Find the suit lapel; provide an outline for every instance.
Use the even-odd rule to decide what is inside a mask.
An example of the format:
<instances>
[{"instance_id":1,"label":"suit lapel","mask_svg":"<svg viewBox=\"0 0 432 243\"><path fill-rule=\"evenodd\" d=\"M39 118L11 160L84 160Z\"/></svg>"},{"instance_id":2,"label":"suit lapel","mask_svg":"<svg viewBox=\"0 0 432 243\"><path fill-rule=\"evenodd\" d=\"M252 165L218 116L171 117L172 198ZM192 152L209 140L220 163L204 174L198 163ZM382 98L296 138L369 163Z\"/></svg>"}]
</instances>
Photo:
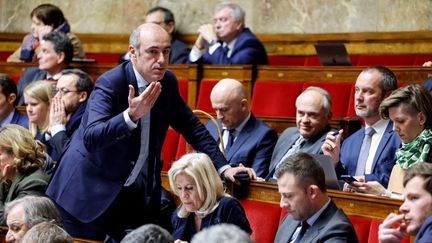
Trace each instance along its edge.
<instances>
[{"instance_id":1,"label":"suit lapel","mask_svg":"<svg viewBox=\"0 0 432 243\"><path fill-rule=\"evenodd\" d=\"M295 220L289 215L287 215L287 218L286 218L282 224L283 225L278 232L281 237L280 238L278 242L289 242L298 226L299 226L300 222ZM289 222L286 222L285 220L289 220Z\"/></svg>"},{"instance_id":2,"label":"suit lapel","mask_svg":"<svg viewBox=\"0 0 432 243\"><path fill-rule=\"evenodd\" d=\"M322 229L329 223L329 218L333 217L334 214L337 209L336 205L331 200L329 204L327 207L321 214L315 222L308 230L302 239L302 242L316 242L318 241L314 240L319 234Z\"/></svg>"},{"instance_id":3,"label":"suit lapel","mask_svg":"<svg viewBox=\"0 0 432 243\"><path fill-rule=\"evenodd\" d=\"M391 132L392 132L393 123L390 121L386 128L386 129L383 135L379 144L376 152L374 158L372 166L372 171L373 171L384 149L389 141L392 134Z\"/></svg>"},{"instance_id":4,"label":"suit lapel","mask_svg":"<svg viewBox=\"0 0 432 243\"><path fill-rule=\"evenodd\" d=\"M273 160L269 170L270 171L274 170L276 166L282 158L286 153L292 146L298 138L300 133L299 134L298 129L290 138L285 140L281 142L280 150Z\"/></svg>"},{"instance_id":5,"label":"suit lapel","mask_svg":"<svg viewBox=\"0 0 432 243\"><path fill-rule=\"evenodd\" d=\"M239 149L248 139L251 136L255 121L255 117L251 114L250 118L249 119L239 134L238 134L236 139L233 145L227 155L227 160L230 161L230 160L236 153Z\"/></svg>"}]
</instances>

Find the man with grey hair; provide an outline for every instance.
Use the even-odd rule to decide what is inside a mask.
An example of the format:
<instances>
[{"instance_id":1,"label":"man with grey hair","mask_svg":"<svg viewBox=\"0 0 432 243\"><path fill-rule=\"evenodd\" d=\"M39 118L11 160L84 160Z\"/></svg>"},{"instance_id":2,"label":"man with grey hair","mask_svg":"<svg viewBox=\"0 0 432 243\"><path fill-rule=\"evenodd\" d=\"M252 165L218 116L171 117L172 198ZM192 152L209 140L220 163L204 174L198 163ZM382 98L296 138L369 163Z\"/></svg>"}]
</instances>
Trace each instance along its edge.
<instances>
[{"instance_id":1,"label":"man with grey hair","mask_svg":"<svg viewBox=\"0 0 432 243\"><path fill-rule=\"evenodd\" d=\"M165 229L157 225L153 224L146 224L132 231L125 236L120 243L172 243L174 242L173 238L169 232Z\"/></svg>"},{"instance_id":2,"label":"man with grey hair","mask_svg":"<svg viewBox=\"0 0 432 243\"><path fill-rule=\"evenodd\" d=\"M397 159L396 152L401 145L400 137L393 130L393 124L390 120L382 119L379 113L379 107L381 103L393 90L397 89L397 80L395 74L389 69L383 66L372 66L363 70L357 78L355 85L355 111L358 117L363 119L365 126L347 138L341 146L341 135L336 135L328 132L326 140L322 147L324 154L331 156L338 176L345 175L349 175L354 176L359 182L377 181L385 187L387 187L391 171ZM346 183L344 187L345 191L349 190L354 191L364 192L364 189L359 188L355 189Z\"/></svg>"},{"instance_id":3,"label":"man with grey hair","mask_svg":"<svg viewBox=\"0 0 432 243\"><path fill-rule=\"evenodd\" d=\"M167 131L170 126L185 137L186 141L196 149L209 155L220 175L231 181L235 180L234 175L239 172L245 172L253 177L253 170L245 167L231 167L227 162L210 135L180 96L176 78L173 73L167 70L171 41L169 34L159 25L152 23L145 23L136 28L131 35L129 49L132 61L123 63L100 76L90 97L79 127L72 138L69 147L62 156L56 171L46 192L56 203L64 221L66 231L74 237L103 241L107 235L119 242L126 233L126 229L133 229L147 223L160 223L161 181L160 173L162 168L161 151Z\"/></svg>"},{"instance_id":4,"label":"man with grey hair","mask_svg":"<svg viewBox=\"0 0 432 243\"><path fill-rule=\"evenodd\" d=\"M332 117L332 101L330 96L326 90L318 87L309 87L299 95L296 100L296 127L287 128L280 136L273 152L270 165L269 172L265 179L268 181L275 182L274 172L284 159L300 151L312 154L323 154L321 147L325 140L328 132L334 132L337 130L330 128L330 121Z\"/></svg>"},{"instance_id":5,"label":"man with grey hair","mask_svg":"<svg viewBox=\"0 0 432 243\"><path fill-rule=\"evenodd\" d=\"M20 243L73 243L74 241L72 237L63 229L57 225L51 222L43 222L38 224L33 227L25 234Z\"/></svg>"},{"instance_id":6,"label":"man with grey hair","mask_svg":"<svg viewBox=\"0 0 432 243\"><path fill-rule=\"evenodd\" d=\"M213 17L213 24L207 24L200 26L198 30L199 35L189 55L189 61L192 63L213 64L226 65L245 64L264 65L268 64L268 59L264 46L250 30L251 29L245 27L245 12L240 6L234 3L221 3L216 6ZM204 56L202 50L206 48Z\"/></svg>"},{"instance_id":7,"label":"man with grey hair","mask_svg":"<svg viewBox=\"0 0 432 243\"><path fill-rule=\"evenodd\" d=\"M249 234L248 234L237 226L236 225L223 223L224 224L219 224L211 226L202 230L193 236L191 243L199 243L203 242L208 243L218 243L222 242L227 243L254 243L250 238Z\"/></svg>"},{"instance_id":8,"label":"man with grey hair","mask_svg":"<svg viewBox=\"0 0 432 243\"><path fill-rule=\"evenodd\" d=\"M26 196L19 199L14 200L10 202L5 204L5 215L6 223L8 227L8 231L5 238L7 242L19 242L27 231L37 224L42 222L49 221L54 223L62 227L62 222L59 214L54 203L50 199L45 197L31 196Z\"/></svg>"}]
</instances>

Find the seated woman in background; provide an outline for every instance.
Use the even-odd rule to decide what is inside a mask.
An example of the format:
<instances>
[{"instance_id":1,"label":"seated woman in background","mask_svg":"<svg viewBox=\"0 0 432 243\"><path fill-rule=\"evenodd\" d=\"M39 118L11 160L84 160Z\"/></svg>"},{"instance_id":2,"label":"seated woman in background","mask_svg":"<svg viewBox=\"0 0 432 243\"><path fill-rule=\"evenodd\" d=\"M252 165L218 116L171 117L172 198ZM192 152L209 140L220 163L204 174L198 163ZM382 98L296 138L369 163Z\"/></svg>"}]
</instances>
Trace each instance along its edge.
<instances>
[{"instance_id":1,"label":"seated woman in background","mask_svg":"<svg viewBox=\"0 0 432 243\"><path fill-rule=\"evenodd\" d=\"M225 193L222 182L210 158L205 153L192 153L185 155L173 164L168 173L170 186L172 190L181 200L181 205L174 213L172 217L173 229L173 238L189 242L196 232L213 225L223 223L227 223L236 225L251 235L252 231L244 210L238 200Z\"/></svg>"},{"instance_id":2,"label":"seated woman in background","mask_svg":"<svg viewBox=\"0 0 432 243\"><path fill-rule=\"evenodd\" d=\"M422 162L432 162L432 150L431 146L432 142L432 97L428 91L419 84L402 87L396 90L382 102L379 109L381 116L385 119L391 119L393 123L393 129L398 135L402 142L402 146L397 153L397 160L390 176L388 191L379 183L375 181L365 182L354 182L346 188L349 190L371 194L388 196L392 196L392 191L401 194L403 191L402 179L405 170L415 164Z\"/></svg>"},{"instance_id":3,"label":"seated woman in background","mask_svg":"<svg viewBox=\"0 0 432 243\"><path fill-rule=\"evenodd\" d=\"M23 197L27 195L36 195L40 196L45 195L45 191L49 181L49 176L41 169L44 163L45 157L44 148L43 144L33 138L30 132L26 129L18 125L11 124L1 128L0 129L0 203L0 223L5 226L5 216L4 218L5 203L9 202L15 199Z\"/></svg>"},{"instance_id":4,"label":"seated woman in background","mask_svg":"<svg viewBox=\"0 0 432 243\"><path fill-rule=\"evenodd\" d=\"M36 50L39 45L39 43L44 35L52 31L58 31L67 34L74 48L74 57L80 58L84 58L85 56L81 43L77 36L70 32L70 27L61 10L57 6L50 4L41 4L32 10L30 15L32 23L31 26L31 32L25 36L19 49L15 51L12 55L8 57L7 62L27 62L36 61Z\"/></svg>"}]
</instances>

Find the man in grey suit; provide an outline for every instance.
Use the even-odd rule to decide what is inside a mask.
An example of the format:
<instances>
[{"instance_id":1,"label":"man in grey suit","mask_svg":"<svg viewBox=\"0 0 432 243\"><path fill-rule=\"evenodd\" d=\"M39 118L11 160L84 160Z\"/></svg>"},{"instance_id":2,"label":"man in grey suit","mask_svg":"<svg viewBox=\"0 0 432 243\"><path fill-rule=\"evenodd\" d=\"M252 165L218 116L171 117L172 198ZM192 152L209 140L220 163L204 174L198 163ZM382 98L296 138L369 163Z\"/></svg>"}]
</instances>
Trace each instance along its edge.
<instances>
[{"instance_id":1,"label":"man in grey suit","mask_svg":"<svg viewBox=\"0 0 432 243\"><path fill-rule=\"evenodd\" d=\"M326 134L331 130L336 131L330 127L329 122L332 116L332 103L330 95L324 89L317 87L309 87L298 96L296 102L296 127L287 128L280 136L273 152L269 169L269 174L265 177L266 181L276 182L274 175L276 169L284 159L300 151L315 154L322 154L321 147L326 138Z\"/></svg>"},{"instance_id":2,"label":"man in grey suit","mask_svg":"<svg viewBox=\"0 0 432 243\"><path fill-rule=\"evenodd\" d=\"M358 242L354 227L342 210L338 208L332 200L327 196L324 170L317 160L310 155L300 152L284 160L275 173L277 179L278 189L281 195L280 207L287 210L288 214L283 220L278 229L274 243L299 242Z\"/></svg>"}]
</instances>

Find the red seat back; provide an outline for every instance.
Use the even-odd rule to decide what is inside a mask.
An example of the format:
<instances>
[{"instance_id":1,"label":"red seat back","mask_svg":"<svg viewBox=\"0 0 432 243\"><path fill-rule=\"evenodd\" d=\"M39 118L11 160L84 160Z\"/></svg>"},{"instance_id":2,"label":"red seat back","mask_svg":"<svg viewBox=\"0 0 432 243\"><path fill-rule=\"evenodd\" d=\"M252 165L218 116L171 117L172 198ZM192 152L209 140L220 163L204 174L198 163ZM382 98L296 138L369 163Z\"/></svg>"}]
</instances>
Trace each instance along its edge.
<instances>
[{"instance_id":1,"label":"red seat back","mask_svg":"<svg viewBox=\"0 0 432 243\"><path fill-rule=\"evenodd\" d=\"M303 82L292 82L270 81L257 81L254 86L252 98L252 102L251 109L253 113L257 116L266 117L295 117L296 114L295 101L297 97L301 92L303 87Z\"/></svg>"},{"instance_id":2,"label":"red seat back","mask_svg":"<svg viewBox=\"0 0 432 243\"><path fill-rule=\"evenodd\" d=\"M415 56L414 65L417 66L422 66L425 62L430 61L432 61L432 54L418 54Z\"/></svg>"},{"instance_id":3,"label":"red seat back","mask_svg":"<svg viewBox=\"0 0 432 243\"><path fill-rule=\"evenodd\" d=\"M161 154L162 156L163 162L163 166L162 171L168 171L170 168L173 161L175 160L178 147L179 139L179 134L174 130L170 128L171 129L168 129L166 137L163 145Z\"/></svg>"},{"instance_id":4,"label":"red seat back","mask_svg":"<svg viewBox=\"0 0 432 243\"><path fill-rule=\"evenodd\" d=\"M371 222L369 234L368 243L377 243L379 242L378 238L379 226L382 222L382 220L380 220L372 219ZM410 238L408 237L406 238L404 238L399 242L404 243L408 243L410 242Z\"/></svg>"},{"instance_id":5,"label":"red seat back","mask_svg":"<svg viewBox=\"0 0 432 243\"><path fill-rule=\"evenodd\" d=\"M188 103L188 80L178 80L179 90L181 96L186 103Z\"/></svg>"},{"instance_id":6,"label":"red seat back","mask_svg":"<svg viewBox=\"0 0 432 243\"><path fill-rule=\"evenodd\" d=\"M355 216L350 215L348 217L353 225L359 241L359 243L368 243L371 220L365 217Z\"/></svg>"},{"instance_id":7,"label":"red seat back","mask_svg":"<svg viewBox=\"0 0 432 243\"><path fill-rule=\"evenodd\" d=\"M216 80L201 80L199 88L199 90L196 108L197 109L205 111L211 114L215 113L212 107L212 105L210 99L210 95L213 88L218 81Z\"/></svg>"},{"instance_id":8,"label":"red seat back","mask_svg":"<svg viewBox=\"0 0 432 243\"><path fill-rule=\"evenodd\" d=\"M314 86L322 88L328 92L332 100L332 107L333 117L344 117L347 115L348 105L349 102L347 102L350 98L352 87L352 83L345 82L343 83L335 83L313 82L305 82L303 88L306 89L307 87Z\"/></svg>"},{"instance_id":9,"label":"red seat back","mask_svg":"<svg viewBox=\"0 0 432 243\"><path fill-rule=\"evenodd\" d=\"M275 235L276 235L279 224L278 225L281 209L278 204L274 204L247 200L242 200L241 203L245 211L253 232L251 236L252 240L256 243L265 243L274 242Z\"/></svg>"},{"instance_id":10,"label":"red seat back","mask_svg":"<svg viewBox=\"0 0 432 243\"><path fill-rule=\"evenodd\" d=\"M347 114L346 116L350 118L359 117L356 115L355 108L355 86L353 83L351 90L350 96L347 109Z\"/></svg>"},{"instance_id":11,"label":"red seat back","mask_svg":"<svg viewBox=\"0 0 432 243\"><path fill-rule=\"evenodd\" d=\"M305 66L321 66L320 61L318 57L319 56L310 56L306 58L305 62Z\"/></svg>"},{"instance_id":12,"label":"red seat back","mask_svg":"<svg viewBox=\"0 0 432 243\"><path fill-rule=\"evenodd\" d=\"M269 65L280 65L299 66L303 66L305 63L306 57L304 56L300 56L282 55L270 55L269 57L268 55L269 61Z\"/></svg>"},{"instance_id":13,"label":"red seat back","mask_svg":"<svg viewBox=\"0 0 432 243\"><path fill-rule=\"evenodd\" d=\"M391 66L412 66L414 63L415 55L411 54L406 54L390 55L386 54L388 55L360 55L359 59L357 63L357 66L372 66L376 65Z\"/></svg>"},{"instance_id":14,"label":"red seat back","mask_svg":"<svg viewBox=\"0 0 432 243\"><path fill-rule=\"evenodd\" d=\"M119 61L122 54L114 53L86 53L86 58L90 59L94 59L97 63L113 63L117 64Z\"/></svg>"}]
</instances>

